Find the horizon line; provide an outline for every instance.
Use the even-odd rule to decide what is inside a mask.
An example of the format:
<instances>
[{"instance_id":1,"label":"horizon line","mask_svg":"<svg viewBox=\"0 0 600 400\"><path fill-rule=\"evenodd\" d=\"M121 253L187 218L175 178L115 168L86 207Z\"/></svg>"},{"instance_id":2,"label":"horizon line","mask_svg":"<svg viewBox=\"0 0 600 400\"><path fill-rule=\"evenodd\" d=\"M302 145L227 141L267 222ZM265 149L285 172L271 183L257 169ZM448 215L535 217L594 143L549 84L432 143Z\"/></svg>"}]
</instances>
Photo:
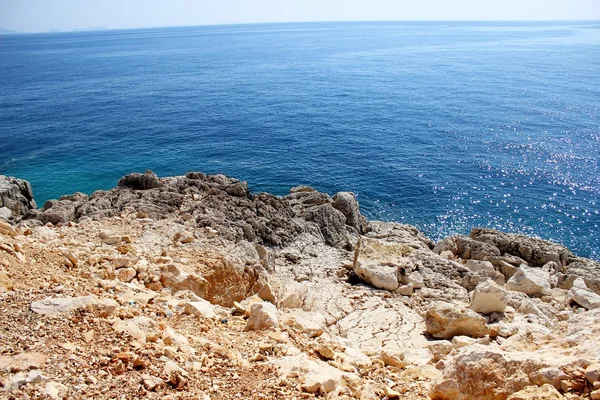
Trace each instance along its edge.
<instances>
[{"instance_id":1,"label":"horizon line","mask_svg":"<svg viewBox=\"0 0 600 400\"><path fill-rule=\"evenodd\" d=\"M453 19L449 20L439 19L429 19L418 20L341 20L319 21L291 21L269 22L250 22L228 23L203 24L195 25L165 25L134 27L115 28L103 26L96 26L84 28L73 28L64 30L53 28L43 31L19 31L0 27L0 31L0 35L37 34L58 33L76 33L100 31L135 30L163 28L180 28L203 27L253 25L301 24L352 23L446 23L504 23L587 23L600 22L600 19L567 19L563 20L557 19L516 19L512 20L508 19L467 19L461 20ZM1 30L7 31L2 33Z\"/></svg>"}]
</instances>

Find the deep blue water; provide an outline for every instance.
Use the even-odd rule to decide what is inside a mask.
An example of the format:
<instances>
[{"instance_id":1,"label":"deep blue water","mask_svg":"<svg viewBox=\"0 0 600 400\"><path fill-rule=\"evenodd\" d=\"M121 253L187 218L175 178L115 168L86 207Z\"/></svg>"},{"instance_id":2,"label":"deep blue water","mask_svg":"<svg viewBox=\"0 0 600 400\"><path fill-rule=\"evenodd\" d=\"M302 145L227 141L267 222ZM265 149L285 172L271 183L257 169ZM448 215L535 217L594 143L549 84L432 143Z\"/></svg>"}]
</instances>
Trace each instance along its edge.
<instances>
[{"instance_id":1,"label":"deep blue water","mask_svg":"<svg viewBox=\"0 0 600 400\"><path fill-rule=\"evenodd\" d=\"M329 193L347 189L356 192L363 210L369 217L415 224L436 240L451 233L466 233L476 225L535 235L567 245L579 254L600 259L600 23L332 23L219 26L0 36L0 172L30 180L39 205L50 198L77 191L87 192L113 187L122 174L150 169L162 176L182 174L191 170L228 174L248 181L253 190L285 194L294 185L307 184Z\"/></svg>"}]
</instances>

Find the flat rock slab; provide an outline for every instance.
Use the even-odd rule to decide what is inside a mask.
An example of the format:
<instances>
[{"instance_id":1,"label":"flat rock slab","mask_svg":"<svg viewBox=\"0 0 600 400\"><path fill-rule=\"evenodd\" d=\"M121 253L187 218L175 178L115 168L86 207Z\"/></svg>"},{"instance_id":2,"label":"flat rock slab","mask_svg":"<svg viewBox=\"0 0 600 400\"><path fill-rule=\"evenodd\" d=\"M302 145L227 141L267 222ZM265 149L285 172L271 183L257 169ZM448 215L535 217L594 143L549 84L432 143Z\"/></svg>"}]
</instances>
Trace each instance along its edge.
<instances>
[{"instance_id":1,"label":"flat rock slab","mask_svg":"<svg viewBox=\"0 0 600 400\"><path fill-rule=\"evenodd\" d=\"M55 298L48 298L38 301L31 302L30 310L38 314L51 316L66 313L78 309L85 308L89 306L97 310L101 316L107 316L111 314L118 305L117 301L110 299L98 298L94 296L83 296L79 297Z\"/></svg>"},{"instance_id":2,"label":"flat rock slab","mask_svg":"<svg viewBox=\"0 0 600 400\"><path fill-rule=\"evenodd\" d=\"M22 353L12 356L0 356L0 370L3 370L12 373L33 369L37 369L46 362L47 358L44 354L40 353Z\"/></svg>"}]
</instances>

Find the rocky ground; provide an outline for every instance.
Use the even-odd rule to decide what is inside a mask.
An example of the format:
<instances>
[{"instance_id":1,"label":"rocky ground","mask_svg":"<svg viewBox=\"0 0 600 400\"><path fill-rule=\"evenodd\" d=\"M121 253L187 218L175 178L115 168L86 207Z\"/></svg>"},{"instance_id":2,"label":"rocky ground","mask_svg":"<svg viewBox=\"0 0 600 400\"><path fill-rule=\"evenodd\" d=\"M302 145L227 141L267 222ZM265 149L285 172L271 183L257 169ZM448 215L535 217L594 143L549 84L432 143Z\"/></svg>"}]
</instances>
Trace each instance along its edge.
<instances>
[{"instance_id":1,"label":"rocky ground","mask_svg":"<svg viewBox=\"0 0 600 400\"><path fill-rule=\"evenodd\" d=\"M135 399L297 399L319 397L334 399L600 399L600 264L573 255L567 248L541 240L484 229L473 229L469 236L453 236L434 244L412 226L365 220L352 193L343 192L331 197L307 187L296 187L285 197L250 193L246 183L220 175L189 173L183 177L159 178L151 172L127 175L113 190L65 196L36 209L29 183L0 175L0 398L17 399Z\"/></svg>"}]
</instances>

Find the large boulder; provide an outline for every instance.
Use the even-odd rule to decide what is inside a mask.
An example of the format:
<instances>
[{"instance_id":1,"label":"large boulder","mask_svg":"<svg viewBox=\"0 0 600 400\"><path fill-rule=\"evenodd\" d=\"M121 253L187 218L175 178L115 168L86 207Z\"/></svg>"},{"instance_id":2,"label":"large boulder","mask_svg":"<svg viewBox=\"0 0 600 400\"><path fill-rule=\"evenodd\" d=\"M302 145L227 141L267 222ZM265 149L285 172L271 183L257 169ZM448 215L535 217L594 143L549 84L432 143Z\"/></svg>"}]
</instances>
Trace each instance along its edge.
<instances>
[{"instance_id":1,"label":"large boulder","mask_svg":"<svg viewBox=\"0 0 600 400\"><path fill-rule=\"evenodd\" d=\"M447 339L462 335L477 338L483 337L489 333L485 318L473 311L454 304L437 302L433 304L426 312L425 319L427 333L436 338Z\"/></svg>"},{"instance_id":2,"label":"large boulder","mask_svg":"<svg viewBox=\"0 0 600 400\"><path fill-rule=\"evenodd\" d=\"M368 225L365 217L361 215L358 202L352 192L338 192L333 197L333 207L342 212L346 218L346 224L356 229L361 234L366 232Z\"/></svg>"},{"instance_id":3,"label":"large boulder","mask_svg":"<svg viewBox=\"0 0 600 400\"><path fill-rule=\"evenodd\" d=\"M485 281L477 286L474 291L472 301L470 307L473 311L484 314L490 314L494 312L503 313L506 308L508 300L507 293L504 289L492 281Z\"/></svg>"},{"instance_id":4,"label":"large boulder","mask_svg":"<svg viewBox=\"0 0 600 400\"><path fill-rule=\"evenodd\" d=\"M419 266L416 253L412 248L402 244L392 243L386 242L380 239L361 238L355 248L353 266L353 271L360 279L377 288L393 291L399 288L401 284L408 284L415 271Z\"/></svg>"},{"instance_id":5,"label":"large boulder","mask_svg":"<svg viewBox=\"0 0 600 400\"><path fill-rule=\"evenodd\" d=\"M162 267L160 280L162 285L163 286L170 289L174 293L179 291L188 290L192 291L193 293L202 298L206 297L208 291L210 286L207 280L191 271L182 265L168 264Z\"/></svg>"},{"instance_id":6,"label":"large boulder","mask_svg":"<svg viewBox=\"0 0 600 400\"><path fill-rule=\"evenodd\" d=\"M524 265L521 265L516 273L510 278L506 284L506 289L508 290L521 292L530 296L535 295L548 295L551 291L549 272L536 268L530 268Z\"/></svg>"},{"instance_id":7,"label":"large boulder","mask_svg":"<svg viewBox=\"0 0 600 400\"><path fill-rule=\"evenodd\" d=\"M246 327L246 330L263 330L272 328L278 325L279 321L278 320L277 311L276 307L272 304L267 302L262 302L260 303L256 303L251 305L249 316Z\"/></svg>"},{"instance_id":8,"label":"large boulder","mask_svg":"<svg viewBox=\"0 0 600 400\"><path fill-rule=\"evenodd\" d=\"M33 195L32 189L30 184L28 181L2 175L0 175L0 209L4 208L10 210L11 214L9 218L19 220L31 210L37 208Z\"/></svg>"},{"instance_id":9,"label":"large boulder","mask_svg":"<svg viewBox=\"0 0 600 400\"><path fill-rule=\"evenodd\" d=\"M578 277L574 282L572 287L569 291L569 297L575 302L581 306L587 309L593 309L600 308L600 296L594 292L588 289L584 280Z\"/></svg>"},{"instance_id":10,"label":"large boulder","mask_svg":"<svg viewBox=\"0 0 600 400\"><path fill-rule=\"evenodd\" d=\"M156 188L160 187L160 180L154 172L147 170L144 174L136 173L129 174L121 178L118 183L118 186L123 187L127 187L136 190L147 190Z\"/></svg>"}]
</instances>

